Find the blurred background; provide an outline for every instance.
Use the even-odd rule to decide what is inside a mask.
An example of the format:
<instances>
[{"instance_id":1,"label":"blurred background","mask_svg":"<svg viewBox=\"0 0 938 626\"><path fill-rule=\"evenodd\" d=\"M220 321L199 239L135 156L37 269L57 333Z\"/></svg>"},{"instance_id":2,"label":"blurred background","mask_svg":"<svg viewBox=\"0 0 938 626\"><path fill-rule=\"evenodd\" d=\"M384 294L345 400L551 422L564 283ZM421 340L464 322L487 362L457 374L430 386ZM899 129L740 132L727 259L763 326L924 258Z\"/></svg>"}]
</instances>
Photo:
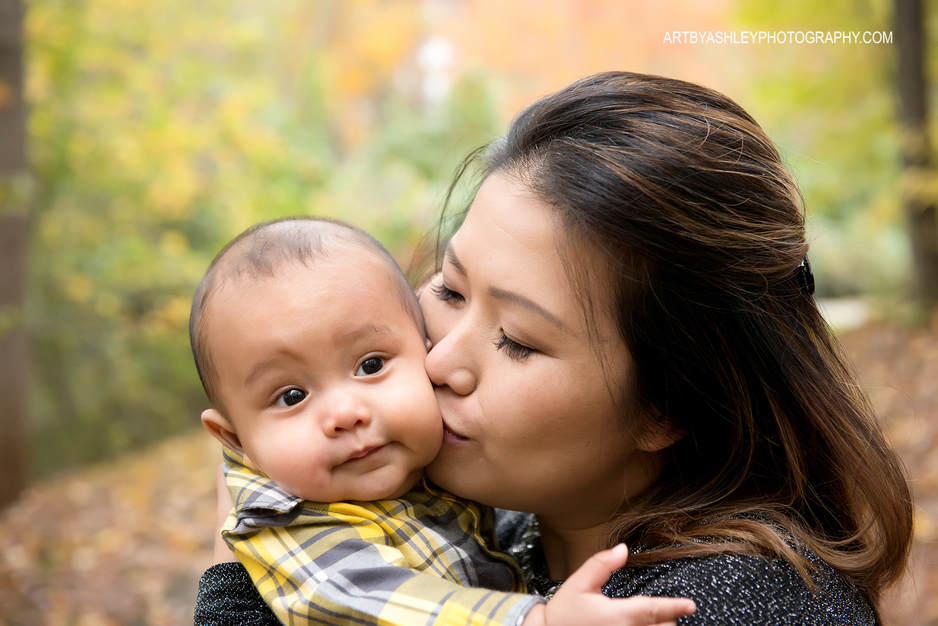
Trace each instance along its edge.
<instances>
[{"instance_id":1,"label":"blurred background","mask_svg":"<svg viewBox=\"0 0 938 626\"><path fill-rule=\"evenodd\" d=\"M191 294L211 259L229 239L256 221L304 212L342 218L374 233L407 269L433 226L450 176L467 151L498 136L521 107L583 75L611 68L656 73L703 83L730 95L763 124L800 182L806 202L818 296L831 314L911 470L918 500L916 553L912 573L890 601L890 624L938 624L938 566L931 555L938 463L932 444L938 409L936 196L934 116L938 57L938 4L933 0L791 0L778 4L751 0L281 0L262 3L239 0L0 0L0 429L0 501L0 624L189 624L199 574L210 562L217 448L201 430L198 415L207 406L189 352L187 326Z\"/></svg>"}]
</instances>

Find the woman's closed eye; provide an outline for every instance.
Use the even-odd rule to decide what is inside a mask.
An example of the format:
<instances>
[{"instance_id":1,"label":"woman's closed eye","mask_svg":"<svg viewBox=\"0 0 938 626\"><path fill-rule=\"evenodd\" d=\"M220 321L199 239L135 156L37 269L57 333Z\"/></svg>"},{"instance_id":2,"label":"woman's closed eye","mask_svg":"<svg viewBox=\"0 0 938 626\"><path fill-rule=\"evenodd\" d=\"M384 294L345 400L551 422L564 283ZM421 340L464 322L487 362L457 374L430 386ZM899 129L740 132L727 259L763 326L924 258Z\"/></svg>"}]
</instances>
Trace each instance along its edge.
<instances>
[{"instance_id":1,"label":"woman's closed eye","mask_svg":"<svg viewBox=\"0 0 938 626\"><path fill-rule=\"evenodd\" d=\"M495 342L496 350L500 351L504 348L509 358L518 361L522 361L528 358L536 350L510 339L503 331Z\"/></svg>"},{"instance_id":2,"label":"woman's closed eye","mask_svg":"<svg viewBox=\"0 0 938 626\"><path fill-rule=\"evenodd\" d=\"M304 391L298 388L291 388L279 395L276 399L275 406L282 407L290 407L300 403L309 395Z\"/></svg>"},{"instance_id":3,"label":"woman's closed eye","mask_svg":"<svg viewBox=\"0 0 938 626\"><path fill-rule=\"evenodd\" d=\"M465 298L459 293L449 288L443 283L441 283L430 288L435 297L440 300L446 302L461 303L465 301Z\"/></svg>"}]
</instances>

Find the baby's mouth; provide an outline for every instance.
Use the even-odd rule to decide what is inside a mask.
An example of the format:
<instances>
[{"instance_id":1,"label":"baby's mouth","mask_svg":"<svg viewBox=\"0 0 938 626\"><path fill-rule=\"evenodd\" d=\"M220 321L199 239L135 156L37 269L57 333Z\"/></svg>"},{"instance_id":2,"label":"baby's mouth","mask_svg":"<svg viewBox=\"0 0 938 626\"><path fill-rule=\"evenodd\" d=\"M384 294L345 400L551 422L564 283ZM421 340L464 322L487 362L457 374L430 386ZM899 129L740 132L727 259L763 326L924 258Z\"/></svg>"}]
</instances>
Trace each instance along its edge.
<instances>
[{"instance_id":1,"label":"baby's mouth","mask_svg":"<svg viewBox=\"0 0 938 626\"><path fill-rule=\"evenodd\" d=\"M366 458L375 454L384 448L386 444L383 445L366 448L357 452L353 454L348 458L346 462L351 462L360 460Z\"/></svg>"}]
</instances>

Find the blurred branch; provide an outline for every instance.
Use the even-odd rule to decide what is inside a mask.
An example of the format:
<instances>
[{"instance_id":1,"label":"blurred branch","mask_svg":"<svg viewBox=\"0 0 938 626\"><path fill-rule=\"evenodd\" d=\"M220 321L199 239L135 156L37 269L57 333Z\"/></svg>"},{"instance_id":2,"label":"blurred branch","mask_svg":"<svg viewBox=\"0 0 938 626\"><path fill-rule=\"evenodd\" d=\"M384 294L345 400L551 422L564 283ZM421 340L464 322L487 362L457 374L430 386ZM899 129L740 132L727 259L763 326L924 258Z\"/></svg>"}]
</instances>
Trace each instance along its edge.
<instances>
[{"instance_id":1,"label":"blurred branch","mask_svg":"<svg viewBox=\"0 0 938 626\"><path fill-rule=\"evenodd\" d=\"M0 324L0 430L4 435L0 440L0 473L5 477L0 483L0 507L8 504L18 497L26 483L26 438L28 375L28 340L25 328L20 322L25 298L28 223L22 191L27 186L22 183L26 175L26 146L25 113L23 101L22 22L23 9L21 0L0 0L0 304L6 324Z\"/></svg>"},{"instance_id":2,"label":"blurred branch","mask_svg":"<svg viewBox=\"0 0 938 626\"><path fill-rule=\"evenodd\" d=\"M928 128L927 76L926 67L925 9L921 0L895 0L895 23L898 54L898 83L901 131L901 145L904 179L917 180L927 179L933 176ZM938 219L936 213L938 198L934 193L921 193L921 185L907 185L903 186L903 204L908 224L913 262L913 273L917 295L922 305L929 310L938 306Z\"/></svg>"}]
</instances>

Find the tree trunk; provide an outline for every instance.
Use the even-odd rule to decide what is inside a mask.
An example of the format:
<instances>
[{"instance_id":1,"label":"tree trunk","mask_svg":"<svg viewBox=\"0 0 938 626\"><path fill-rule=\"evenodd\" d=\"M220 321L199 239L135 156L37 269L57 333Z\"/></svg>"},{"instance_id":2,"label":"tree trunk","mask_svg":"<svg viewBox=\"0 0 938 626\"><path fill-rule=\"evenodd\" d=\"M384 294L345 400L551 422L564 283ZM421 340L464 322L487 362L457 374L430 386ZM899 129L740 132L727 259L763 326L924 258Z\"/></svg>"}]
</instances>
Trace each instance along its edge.
<instances>
[{"instance_id":1,"label":"tree trunk","mask_svg":"<svg viewBox=\"0 0 938 626\"><path fill-rule=\"evenodd\" d=\"M25 296L28 231L28 175L27 171L25 113L23 98L22 27L23 6L21 0L0 0L0 508L16 499L25 486L27 475L27 440L26 436L29 358L28 339L24 323L23 309Z\"/></svg>"},{"instance_id":2,"label":"tree trunk","mask_svg":"<svg viewBox=\"0 0 938 626\"><path fill-rule=\"evenodd\" d=\"M922 0L895 0L895 38L898 49L898 79L903 167L903 204L910 235L915 293L922 305L928 310L934 310L938 304L938 220L935 215L938 196L934 180L936 175L931 166L931 150L928 131L928 116L924 11Z\"/></svg>"}]
</instances>

